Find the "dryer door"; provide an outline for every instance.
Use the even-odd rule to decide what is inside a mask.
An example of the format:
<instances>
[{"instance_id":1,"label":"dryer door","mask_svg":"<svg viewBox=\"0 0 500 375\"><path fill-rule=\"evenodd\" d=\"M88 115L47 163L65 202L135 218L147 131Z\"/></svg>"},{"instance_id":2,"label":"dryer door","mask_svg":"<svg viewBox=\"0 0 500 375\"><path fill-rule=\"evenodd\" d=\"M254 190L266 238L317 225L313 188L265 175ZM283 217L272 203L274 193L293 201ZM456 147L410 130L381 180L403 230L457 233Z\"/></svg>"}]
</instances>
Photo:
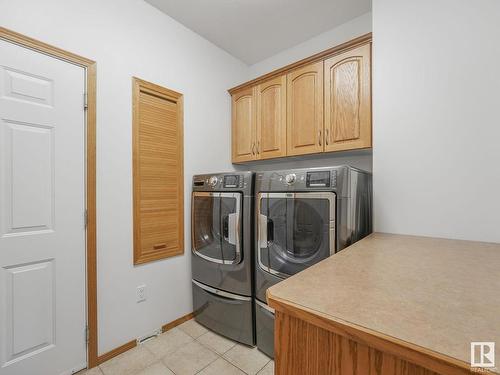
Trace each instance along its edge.
<instances>
[{"instance_id":1,"label":"dryer door","mask_svg":"<svg viewBox=\"0 0 500 375\"><path fill-rule=\"evenodd\" d=\"M240 238L241 208L241 193L193 192L192 197L192 250L195 255L211 262L223 264L230 264L239 263L241 259Z\"/></svg>"},{"instance_id":2,"label":"dryer door","mask_svg":"<svg viewBox=\"0 0 500 375\"><path fill-rule=\"evenodd\" d=\"M333 254L335 250L335 194L331 192L306 192L302 193L259 193L258 198L258 259L260 267L273 274L283 278L293 275Z\"/></svg>"}]
</instances>

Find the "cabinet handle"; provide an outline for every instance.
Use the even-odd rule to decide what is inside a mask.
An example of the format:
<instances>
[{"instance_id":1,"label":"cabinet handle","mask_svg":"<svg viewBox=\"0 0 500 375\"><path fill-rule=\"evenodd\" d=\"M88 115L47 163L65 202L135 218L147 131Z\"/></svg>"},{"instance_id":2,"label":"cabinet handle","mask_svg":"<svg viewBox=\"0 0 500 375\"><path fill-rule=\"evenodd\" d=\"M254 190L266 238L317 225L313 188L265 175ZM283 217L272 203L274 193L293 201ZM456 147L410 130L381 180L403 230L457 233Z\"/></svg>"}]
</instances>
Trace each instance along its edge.
<instances>
[{"instance_id":1,"label":"cabinet handle","mask_svg":"<svg viewBox=\"0 0 500 375\"><path fill-rule=\"evenodd\" d=\"M322 146L322 136L321 138L322 134L322 132L323 131L319 130L319 139L318 137L319 141L319 146Z\"/></svg>"},{"instance_id":2,"label":"cabinet handle","mask_svg":"<svg viewBox=\"0 0 500 375\"><path fill-rule=\"evenodd\" d=\"M255 153L255 143L256 142L252 143L251 153L254 157Z\"/></svg>"},{"instance_id":3,"label":"cabinet handle","mask_svg":"<svg viewBox=\"0 0 500 375\"><path fill-rule=\"evenodd\" d=\"M260 141L257 141L257 145L256 149L257 151L257 155L261 154L260 153Z\"/></svg>"},{"instance_id":4,"label":"cabinet handle","mask_svg":"<svg viewBox=\"0 0 500 375\"><path fill-rule=\"evenodd\" d=\"M328 145L329 145L329 129L326 129L325 132L325 144Z\"/></svg>"}]
</instances>

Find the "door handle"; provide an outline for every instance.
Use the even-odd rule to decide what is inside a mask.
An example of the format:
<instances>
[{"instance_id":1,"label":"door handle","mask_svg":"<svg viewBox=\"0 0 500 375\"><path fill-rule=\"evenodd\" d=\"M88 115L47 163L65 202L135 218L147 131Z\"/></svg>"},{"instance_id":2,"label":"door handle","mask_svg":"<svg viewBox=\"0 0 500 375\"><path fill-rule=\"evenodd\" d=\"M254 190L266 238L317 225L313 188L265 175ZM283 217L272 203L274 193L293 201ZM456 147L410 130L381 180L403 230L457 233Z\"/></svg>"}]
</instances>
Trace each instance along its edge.
<instances>
[{"instance_id":1,"label":"door handle","mask_svg":"<svg viewBox=\"0 0 500 375\"><path fill-rule=\"evenodd\" d=\"M229 236L229 215L228 217L227 215L223 217L223 225L222 223L223 236L225 240L228 240Z\"/></svg>"},{"instance_id":2,"label":"door handle","mask_svg":"<svg viewBox=\"0 0 500 375\"><path fill-rule=\"evenodd\" d=\"M257 141L257 146L256 151L257 149L257 155L261 154L260 153L260 141Z\"/></svg>"},{"instance_id":3,"label":"door handle","mask_svg":"<svg viewBox=\"0 0 500 375\"><path fill-rule=\"evenodd\" d=\"M255 154L255 142L252 143L251 153L254 157Z\"/></svg>"},{"instance_id":4,"label":"door handle","mask_svg":"<svg viewBox=\"0 0 500 375\"><path fill-rule=\"evenodd\" d=\"M268 246L267 231L267 224L268 220L267 216L260 214L259 213L258 234L258 239L259 247L261 248L265 248Z\"/></svg>"},{"instance_id":5,"label":"door handle","mask_svg":"<svg viewBox=\"0 0 500 375\"><path fill-rule=\"evenodd\" d=\"M238 231L239 225L238 224L239 219L239 215L236 213L232 213L227 216L227 235L225 238L230 244L235 245L237 244L239 239L238 240L239 235Z\"/></svg>"},{"instance_id":6,"label":"door handle","mask_svg":"<svg viewBox=\"0 0 500 375\"><path fill-rule=\"evenodd\" d=\"M319 138L318 136L319 142L319 146L322 146L322 132L323 131L319 130Z\"/></svg>"},{"instance_id":7,"label":"door handle","mask_svg":"<svg viewBox=\"0 0 500 375\"><path fill-rule=\"evenodd\" d=\"M255 301L256 305L260 308L261 311L270 317L274 319L275 315L275 310L272 308L261 302L256 299Z\"/></svg>"},{"instance_id":8,"label":"door handle","mask_svg":"<svg viewBox=\"0 0 500 375\"><path fill-rule=\"evenodd\" d=\"M325 144L328 145L329 145L329 131L328 127L325 131Z\"/></svg>"},{"instance_id":9,"label":"door handle","mask_svg":"<svg viewBox=\"0 0 500 375\"><path fill-rule=\"evenodd\" d=\"M274 240L274 222L273 220L268 218L267 221L267 229L266 227L267 233L267 242L268 244L273 242Z\"/></svg>"},{"instance_id":10,"label":"door handle","mask_svg":"<svg viewBox=\"0 0 500 375\"><path fill-rule=\"evenodd\" d=\"M251 301L252 299L253 298L249 297L237 295L227 292L213 288L198 282L196 280L192 280L192 283L209 293L217 297L222 298L239 301Z\"/></svg>"}]
</instances>

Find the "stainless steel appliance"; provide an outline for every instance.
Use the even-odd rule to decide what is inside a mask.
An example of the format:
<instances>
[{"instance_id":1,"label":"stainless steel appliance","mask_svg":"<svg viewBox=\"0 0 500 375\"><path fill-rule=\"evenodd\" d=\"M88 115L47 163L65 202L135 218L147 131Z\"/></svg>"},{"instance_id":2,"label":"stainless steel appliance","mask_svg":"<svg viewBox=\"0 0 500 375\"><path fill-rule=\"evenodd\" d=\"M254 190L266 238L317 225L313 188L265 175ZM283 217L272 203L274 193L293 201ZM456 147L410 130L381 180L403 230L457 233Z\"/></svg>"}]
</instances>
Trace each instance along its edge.
<instances>
[{"instance_id":1,"label":"stainless steel appliance","mask_svg":"<svg viewBox=\"0 0 500 375\"><path fill-rule=\"evenodd\" d=\"M192 271L193 301L196 320L214 331L230 338L248 345L254 345L254 322L252 300L253 291L252 254L253 172L235 172L200 175L193 176L191 225L192 241Z\"/></svg>"},{"instance_id":2,"label":"stainless steel appliance","mask_svg":"<svg viewBox=\"0 0 500 375\"><path fill-rule=\"evenodd\" d=\"M263 172L257 173L255 182L256 204L255 280L256 284L256 338L259 349L273 358L274 317L273 310L266 305L266 289L284 279L295 274L341 250L370 233L372 229L372 179L370 173L348 166L303 169Z\"/></svg>"}]
</instances>

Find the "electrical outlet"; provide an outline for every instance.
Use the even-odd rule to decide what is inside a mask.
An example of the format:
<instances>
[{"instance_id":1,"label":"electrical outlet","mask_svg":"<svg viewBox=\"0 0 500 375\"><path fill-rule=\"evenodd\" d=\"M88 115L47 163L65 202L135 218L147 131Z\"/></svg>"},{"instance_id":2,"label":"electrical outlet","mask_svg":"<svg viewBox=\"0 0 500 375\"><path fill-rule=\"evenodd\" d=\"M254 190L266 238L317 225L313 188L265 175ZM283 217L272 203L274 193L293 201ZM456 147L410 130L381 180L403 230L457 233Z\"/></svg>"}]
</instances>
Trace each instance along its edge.
<instances>
[{"instance_id":1,"label":"electrical outlet","mask_svg":"<svg viewBox=\"0 0 500 375\"><path fill-rule=\"evenodd\" d=\"M137 287L136 291L136 295L137 303L142 302L146 300L146 285L141 285Z\"/></svg>"}]
</instances>

